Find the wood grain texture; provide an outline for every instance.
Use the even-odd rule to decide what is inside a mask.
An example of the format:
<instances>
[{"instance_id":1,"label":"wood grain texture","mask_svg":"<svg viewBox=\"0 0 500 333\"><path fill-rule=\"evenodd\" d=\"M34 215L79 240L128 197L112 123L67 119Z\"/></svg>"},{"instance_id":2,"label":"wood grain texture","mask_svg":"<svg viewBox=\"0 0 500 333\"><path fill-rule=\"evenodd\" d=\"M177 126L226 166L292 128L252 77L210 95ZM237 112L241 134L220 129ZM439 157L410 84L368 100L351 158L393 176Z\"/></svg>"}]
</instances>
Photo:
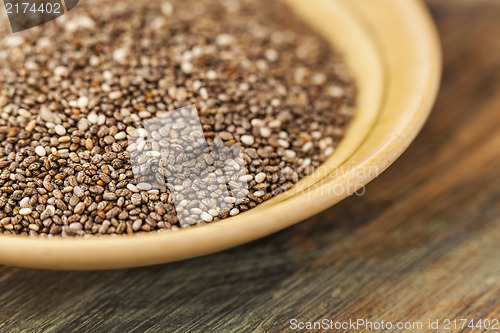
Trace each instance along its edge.
<instances>
[{"instance_id":1,"label":"wood grain texture","mask_svg":"<svg viewBox=\"0 0 500 333\"><path fill-rule=\"evenodd\" d=\"M147 268L102 272L54 272L0 267L0 332L291 332L289 320L313 321L327 318L338 321L362 318L373 321L419 321L426 324L429 319L500 319L500 68L500 3L493 1L457 1L429 0L431 9L438 23L444 47L444 75L442 89L434 112L420 136L403 157L378 179L369 185L364 196L351 198L306 222L272 236L222 253L183 262ZM465 329L445 332L484 331Z\"/></svg>"}]
</instances>

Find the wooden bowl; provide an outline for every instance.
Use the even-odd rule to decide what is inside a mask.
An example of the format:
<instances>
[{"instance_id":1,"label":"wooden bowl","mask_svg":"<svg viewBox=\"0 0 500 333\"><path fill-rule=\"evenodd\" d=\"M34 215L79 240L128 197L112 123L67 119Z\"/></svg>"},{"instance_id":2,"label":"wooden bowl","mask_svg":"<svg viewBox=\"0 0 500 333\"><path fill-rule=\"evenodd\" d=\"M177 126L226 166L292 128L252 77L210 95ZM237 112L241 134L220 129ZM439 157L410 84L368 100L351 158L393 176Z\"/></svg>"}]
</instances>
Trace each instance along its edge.
<instances>
[{"instance_id":1,"label":"wooden bowl","mask_svg":"<svg viewBox=\"0 0 500 333\"><path fill-rule=\"evenodd\" d=\"M301 221L339 202L374 179L399 157L417 135L429 114L438 90L441 70L441 53L436 30L424 5L419 0L391 0L377 1L355 0L283 0L291 6L295 12L331 41L342 54L357 81L358 91L356 115L345 138L334 154L312 175L300 181L295 187L247 212L219 222L171 232L155 232L148 234L115 237L109 236L67 239L30 238L25 236L0 236L0 263L17 266L59 269L105 269L152 265L204 255L232 247L271 234Z\"/></svg>"}]
</instances>

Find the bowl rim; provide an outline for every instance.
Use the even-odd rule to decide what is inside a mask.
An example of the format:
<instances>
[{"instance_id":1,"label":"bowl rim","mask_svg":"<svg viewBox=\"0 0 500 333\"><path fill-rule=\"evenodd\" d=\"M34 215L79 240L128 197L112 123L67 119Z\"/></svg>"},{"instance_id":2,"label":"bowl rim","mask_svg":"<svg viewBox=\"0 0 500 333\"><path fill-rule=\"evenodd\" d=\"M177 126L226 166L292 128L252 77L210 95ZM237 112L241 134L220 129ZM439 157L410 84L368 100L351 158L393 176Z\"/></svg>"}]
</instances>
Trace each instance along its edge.
<instances>
[{"instance_id":1,"label":"bowl rim","mask_svg":"<svg viewBox=\"0 0 500 333\"><path fill-rule=\"evenodd\" d=\"M393 124L389 116L381 115L374 129L360 147L339 167L335 177L324 177L307 189L291 197L283 197L275 204L267 204L261 209L251 210L233 218L206 225L173 231L115 237L109 236L82 238L33 238L11 235L0 235L0 263L16 266L57 269L108 269L143 266L190 258L219 251L260 238L295 224L339 202L375 178L399 157L418 134L429 115L439 88L441 69L441 51L437 31L424 4L419 0L386 0L383 6L374 1L356 0L309 0L319 6L337 6L347 11L371 36L379 48L389 80L384 84L387 90L384 94L382 111L390 106L400 105L405 118ZM337 195L323 195L335 185L356 184L354 188ZM406 83L408 76L419 79L414 87L393 87L404 74ZM404 67L402 56L413 57L411 69ZM366 147L371 137L379 140L380 144L374 148ZM360 167L372 171L356 174ZM395 126L393 131L385 133L383 129ZM402 89L410 90L403 94ZM395 26L402 28L394 31ZM292 3L296 0L285 0Z\"/></svg>"}]
</instances>

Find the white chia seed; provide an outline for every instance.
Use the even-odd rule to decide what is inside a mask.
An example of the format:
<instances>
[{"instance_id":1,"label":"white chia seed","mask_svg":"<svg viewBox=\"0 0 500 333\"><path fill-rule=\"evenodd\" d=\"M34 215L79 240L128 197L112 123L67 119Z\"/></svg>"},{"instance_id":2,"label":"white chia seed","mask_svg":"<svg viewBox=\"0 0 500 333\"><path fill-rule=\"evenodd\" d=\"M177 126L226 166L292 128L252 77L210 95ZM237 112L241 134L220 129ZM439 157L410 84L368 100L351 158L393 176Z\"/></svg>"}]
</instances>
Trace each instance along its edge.
<instances>
[{"instance_id":1,"label":"white chia seed","mask_svg":"<svg viewBox=\"0 0 500 333\"><path fill-rule=\"evenodd\" d=\"M46 155L46 151L44 147L40 146L37 146L35 149L35 153L40 156L42 157Z\"/></svg>"}]
</instances>

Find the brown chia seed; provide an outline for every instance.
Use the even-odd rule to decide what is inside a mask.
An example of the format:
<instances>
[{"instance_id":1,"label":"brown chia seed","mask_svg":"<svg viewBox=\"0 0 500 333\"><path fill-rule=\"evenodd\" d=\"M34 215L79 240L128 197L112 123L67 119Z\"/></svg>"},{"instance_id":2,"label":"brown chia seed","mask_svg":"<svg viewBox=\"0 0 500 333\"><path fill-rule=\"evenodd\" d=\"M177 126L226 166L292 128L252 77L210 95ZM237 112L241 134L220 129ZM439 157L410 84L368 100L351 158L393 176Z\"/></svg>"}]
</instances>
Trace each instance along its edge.
<instances>
[{"instance_id":1,"label":"brown chia seed","mask_svg":"<svg viewBox=\"0 0 500 333\"><path fill-rule=\"evenodd\" d=\"M192 224L211 223L244 212L289 189L298 181L318 168L337 147L352 116L355 96L355 86L339 55L332 50L328 42L300 21L279 1L230 0L116 1L87 0L65 16L44 25L13 35L5 23L0 24L0 196L0 233L37 236L78 236L108 234L126 234L177 229L191 224L180 224L175 212L184 211L199 215L201 223L194 220ZM194 205L187 199L174 208L171 191L154 189L149 182L136 182L130 161L131 153L148 149L145 142L133 143L127 140L146 120L192 104L196 104L206 140L211 143L215 138L242 147L245 173L240 179L248 183L250 193L229 210L220 212L212 200L204 199ZM175 183L175 190L181 190L197 186L188 182ZM180 157L169 164L175 169L183 163ZM234 197L218 198L230 205L236 202ZM180 133L171 132L171 139L179 139ZM137 131L143 138L149 134Z\"/></svg>"}]
</instances>

